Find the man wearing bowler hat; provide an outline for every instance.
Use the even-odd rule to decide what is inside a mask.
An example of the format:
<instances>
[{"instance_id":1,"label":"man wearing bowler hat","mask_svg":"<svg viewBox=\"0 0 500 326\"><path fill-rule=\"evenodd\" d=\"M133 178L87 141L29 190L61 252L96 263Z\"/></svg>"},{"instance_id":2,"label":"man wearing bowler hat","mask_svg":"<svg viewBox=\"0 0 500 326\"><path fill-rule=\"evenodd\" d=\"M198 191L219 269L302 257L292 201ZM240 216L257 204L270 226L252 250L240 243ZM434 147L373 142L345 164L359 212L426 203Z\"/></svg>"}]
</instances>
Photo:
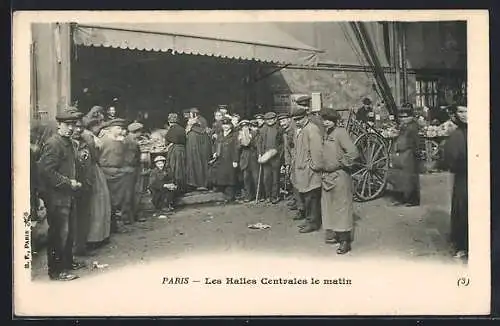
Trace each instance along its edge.
<instances>
[{"instance_id":1,"label":"man wearing bowler hat","mask_svg":"<svg viewBox=\"0 0 500 326\"><path fill-rule=\"evenodd\" d=\"M41 180L44 186L43 190L48 212L47 219L49 225L47 254L48 260L48 273L51 280L68 281L79 278L70 271L84 267L82 263L75 262L73 258L74 228L76 221L76 201L75 196L82 186L81 182L76 179L76 154L75 145L71 138L77 121L82 118L82 113L78 112L76 108L70 107L57 115L58 131L46 141L41 151L41 156L38 164Z\"/></svg>"},{"instance_id":2,"label":"man wearing bowler hat","mask_svg":"<svg viewBox=\"0 0 500 326\"><path fill-rule=\"evenodd\" d=\"M264 115L265 125L261 127L260 136L258 140L257 149L259 157L263 155L267 152L273 149L277 151L277 154L272 157L266 162L262 164L264 192L265 200L270 201L274 204L279 203L279 177L281 160L279 153L281 153L283 144L282 136L282 132L277 124L277 115L273 112L269 112Z\"/></svg>"},{"instance_id":3,"label":"man wearing bowler hat","mask_svg":"<svg viewBox=\"0 0 500 326\"><path fill-rule=\"evenodd\" d=\"M300 233L307 233L319 230L321 226L321 193L322 145L322 140L321 133L318 127L310 121L305 108L300 107L292 112L292 116L299 130L295 138L295 158L293 174L294 174L294 185L300 194L300 198L304 208L303 215L297 218L306 218L306 223L301 226Z\"/></svg>"}]
</instances>

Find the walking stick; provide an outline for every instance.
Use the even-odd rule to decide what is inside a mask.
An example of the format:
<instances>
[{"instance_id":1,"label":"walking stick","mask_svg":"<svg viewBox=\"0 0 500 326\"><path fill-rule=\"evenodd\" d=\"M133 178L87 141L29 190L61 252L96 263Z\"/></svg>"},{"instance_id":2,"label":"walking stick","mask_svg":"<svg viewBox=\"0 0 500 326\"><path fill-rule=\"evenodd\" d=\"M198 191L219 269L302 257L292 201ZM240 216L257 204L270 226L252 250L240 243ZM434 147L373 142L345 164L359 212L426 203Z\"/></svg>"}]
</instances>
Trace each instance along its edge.
<instances>
[{"instance_id":1,"label":"walking stick","mask_svg":"<svg viewBox=\"0 0 500 326\"><path fill-rule=\"evenodd\" d=\"M259 199L260 188L261 180L262 164L259 164L259 168L258 181L256 193L256 196L255 203L258 203Z\"/></svg>"}]
</instances>

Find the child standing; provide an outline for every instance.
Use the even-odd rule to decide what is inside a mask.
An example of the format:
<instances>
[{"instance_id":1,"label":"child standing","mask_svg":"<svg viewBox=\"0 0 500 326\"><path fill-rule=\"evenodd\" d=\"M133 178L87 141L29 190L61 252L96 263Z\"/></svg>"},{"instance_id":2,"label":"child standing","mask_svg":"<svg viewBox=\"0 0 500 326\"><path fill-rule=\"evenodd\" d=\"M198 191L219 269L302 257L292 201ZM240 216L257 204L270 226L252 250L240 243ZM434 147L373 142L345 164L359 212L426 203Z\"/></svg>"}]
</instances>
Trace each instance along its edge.
<instances>
[{"instance_id":1,"label":"child standing","mask_svg":"<svg viewBox=\"0 0 500 326\"><path fill-rule=\"evenodd\" d=\"M163 156L157 156L154 160L155 167L152 171L150 177L150 185L149 187L152 194L152 202L154 206L157 211L162 211L166 208L167 212L173 211L173 201L175 197L175 192L177 187L174 183L172 174L168 166L166 166L166 158Z\"/></svg>"}]
</instances>

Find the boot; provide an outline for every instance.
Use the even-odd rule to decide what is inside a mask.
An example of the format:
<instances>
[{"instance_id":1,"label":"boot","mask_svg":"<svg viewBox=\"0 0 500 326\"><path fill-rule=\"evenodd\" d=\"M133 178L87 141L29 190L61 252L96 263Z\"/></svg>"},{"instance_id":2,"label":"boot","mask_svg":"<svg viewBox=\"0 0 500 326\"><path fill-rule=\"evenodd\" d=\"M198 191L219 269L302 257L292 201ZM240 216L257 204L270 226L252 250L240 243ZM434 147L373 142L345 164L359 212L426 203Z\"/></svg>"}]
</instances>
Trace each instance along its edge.
<instances>
[{"instance_id":1,"label":"boot","mask_svg":"<svg viewBox=\"0 0 500 326\"><path fill-rule=\"evenodd\" d=\"M336 252L340 255L348 253L351 249L351 246L349 241L341 241L339 246Z\"/></svg>"},{"instance_id":2,"label":"boot","mask_svg":"<svg viewBox=\"0 0 500 326\"><path fill-rule=\"evenodd\" d=\"M338 243L338 241L336 237L336 235L334 231L330 229L327 229L325 232L325 243L330 244L334 244Z\"/></svg>"},{"instance_id":3,"label":"boot","mask_svg":"<svg viewBox=\"0 0 500 326\"><path fill-rule=\"evenodd\" d=\"M309 233L317 231L319 228L311 224L308 224L299 230L299 233Z\"/></svg>"}]
</instances>

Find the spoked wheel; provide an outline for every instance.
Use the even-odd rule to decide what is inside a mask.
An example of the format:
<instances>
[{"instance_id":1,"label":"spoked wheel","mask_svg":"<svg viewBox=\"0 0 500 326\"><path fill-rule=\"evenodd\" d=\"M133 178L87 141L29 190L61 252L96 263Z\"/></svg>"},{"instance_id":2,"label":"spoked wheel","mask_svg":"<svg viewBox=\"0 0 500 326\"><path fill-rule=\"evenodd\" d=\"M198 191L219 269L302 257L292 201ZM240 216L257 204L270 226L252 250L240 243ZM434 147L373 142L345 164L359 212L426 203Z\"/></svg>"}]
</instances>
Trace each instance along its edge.
<instances>
[{"instance_id":1,"label":"spoked wheel","mask_svg":"<svg viewBox=\"0 0 500 326\"><path fill-rule=\"evenodd\" d=\"M374 199L382 193L387 183L389 160L389 155L387 145L383 138L375 134L369 133L365 133L360 136L354 141L360 153L360 157L354 167L352 174L355 200L363 202Z\"/></svg>"}]
</instances>

